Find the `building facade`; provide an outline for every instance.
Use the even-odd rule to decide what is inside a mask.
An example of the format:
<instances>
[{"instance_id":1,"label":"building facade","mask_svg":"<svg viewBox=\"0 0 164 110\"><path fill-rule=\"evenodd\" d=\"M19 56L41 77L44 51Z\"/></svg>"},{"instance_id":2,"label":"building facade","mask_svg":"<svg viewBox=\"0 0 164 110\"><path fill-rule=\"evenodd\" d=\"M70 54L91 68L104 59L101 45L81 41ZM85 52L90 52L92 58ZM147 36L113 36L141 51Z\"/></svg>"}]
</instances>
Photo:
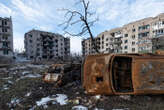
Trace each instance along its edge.
<instances>
[{"instance_id":1,"label":"building facade","mask_svg":"<svg viewBox=\"0 0 164 110\"><path fill-rule=\"evenodd\" d=\"M136 21L122 26L123 27L112 29L108 31L103 32L96 37L95 38L95 39L99 38L101 40L98 43L100 47L99 50L102 53L136 53L151 53L153 50L153 46L152 39L157 38L164 35L164 13L162 13L155 17L151 17ZM88 41L89 39L81 41L83 42L83 43ZM83 55L88 55L88 53L85 53L83 50ZM86 48L83 47L83 49L87 50ZM95 53L90 53L93 54Z\"/></svg>"},{"instance_id":2,"label":"building facade","mask_svg":"<svg viewBox=\"0 0 164 110\"><path fill-rule=\"evenodd\" d=\"M68 38L63 37L62 35L53 33L47 32L36 30L32 30L26 33L25 34L24 39L25 49L26 55L28 59L48 59L46 60L52 59L61 58L63 59L68 57L69 55L70 57L70 39Z\"/></svg>"},{"instance_id":3,"label":"building facade","mask_svg":"<svg viewBox=\"0 0 164 110\"><path fill-rule=\"evenodd\" d=\"M12 20L11 16L10 18L1 18L0 16L0 56L4 56L11 57L13 56L13 29Z\"/></svg>"}]
</instances>

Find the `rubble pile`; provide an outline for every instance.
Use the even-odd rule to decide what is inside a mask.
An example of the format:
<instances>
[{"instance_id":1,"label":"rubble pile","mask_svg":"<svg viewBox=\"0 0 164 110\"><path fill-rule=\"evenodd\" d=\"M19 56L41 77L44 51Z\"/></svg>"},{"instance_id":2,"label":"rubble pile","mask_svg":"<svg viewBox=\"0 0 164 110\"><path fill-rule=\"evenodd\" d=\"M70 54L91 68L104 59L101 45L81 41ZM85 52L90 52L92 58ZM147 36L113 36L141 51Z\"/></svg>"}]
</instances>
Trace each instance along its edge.
<instances>
[{"instance_id":1,"label":"rubble pile","mask_svg":"<svg viewBox=\"0 0 164 110\"><path fill-rule=\"evenodd\" d=\"M0 110L42 110L46 109L51 110L138 110L138 109L142 110L149 109L153 108L155 110L158 108L163 107L163 103L164 96L133 96L127 95L115 96L93 95L87 95L80 82L81 76L81 64L70 64L72 63L65 64L53 64L55 65L40 64L34 65L36 64L27 63L20 63L0 68ZM52 78L48 78L48 76L52 76L56 76ZM59 75L61 77L55 77ZM47 80L46 78L47 75Z\"/></svg>"}]
</instances>

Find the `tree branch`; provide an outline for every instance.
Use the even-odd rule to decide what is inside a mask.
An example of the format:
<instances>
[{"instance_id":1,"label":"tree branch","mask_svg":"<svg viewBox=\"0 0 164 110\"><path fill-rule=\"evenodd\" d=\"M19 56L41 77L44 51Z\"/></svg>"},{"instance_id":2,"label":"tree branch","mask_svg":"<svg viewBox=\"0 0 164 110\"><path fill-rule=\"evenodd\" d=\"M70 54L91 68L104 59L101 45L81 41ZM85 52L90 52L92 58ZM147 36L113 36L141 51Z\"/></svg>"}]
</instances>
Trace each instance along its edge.
<instances>
[{"instance_id":1,"label":"tree branch","mask_svg":"<svg viewBox=\"0 0 164 110\"><path fill-rule=\"evenodd\" d=\"M98 19L96 19L92 21L88 21L88 15L91 16L95 14L88 11L90 2L88 1L89 2L85 2L85 0L81 0L77 3L81 3L83 7L84 11L83 15L81 12L80 12L76 10L62 9L62 11L66 11L65 15L66 19L68 16L68 21L67 19L64 23L60 24L60 26L62 25L66 25L64 26L64 30L68 29L68 27L78 23L82 23L81 26L81 32L80 32L76 34L68 33L70 32L66 31L64 32L72 36L81 36L87 34L91 35L90 36L93 47L98 54L99 52L99 51L96 44L96 40L94 40L94 38L90 28ZM79 20L77 20L73 21L74 18L78 18L79 16Z\"/></svg>"}]
</instances>

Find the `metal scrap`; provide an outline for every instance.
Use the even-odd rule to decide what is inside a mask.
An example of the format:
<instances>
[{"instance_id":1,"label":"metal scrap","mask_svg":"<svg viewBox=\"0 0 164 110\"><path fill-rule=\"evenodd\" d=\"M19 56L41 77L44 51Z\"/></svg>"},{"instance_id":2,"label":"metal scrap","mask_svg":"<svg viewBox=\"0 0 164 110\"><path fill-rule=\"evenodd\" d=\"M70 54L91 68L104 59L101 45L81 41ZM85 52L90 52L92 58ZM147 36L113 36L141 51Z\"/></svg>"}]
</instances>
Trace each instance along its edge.
<instances>
[{"instance_id":1,"label":"metal scrap","mask_svg":"<svg viewBox=\"0 0 164 110\"><path fill-rule=\"evenodd\" d=\"M80 73L81 69L81 64L53 64L43 76L43 81L47 83L52 83L56 85L57 86L61 86L76 80L80 80L80 75L81 77Z\"/></svg>"}]
</instances>

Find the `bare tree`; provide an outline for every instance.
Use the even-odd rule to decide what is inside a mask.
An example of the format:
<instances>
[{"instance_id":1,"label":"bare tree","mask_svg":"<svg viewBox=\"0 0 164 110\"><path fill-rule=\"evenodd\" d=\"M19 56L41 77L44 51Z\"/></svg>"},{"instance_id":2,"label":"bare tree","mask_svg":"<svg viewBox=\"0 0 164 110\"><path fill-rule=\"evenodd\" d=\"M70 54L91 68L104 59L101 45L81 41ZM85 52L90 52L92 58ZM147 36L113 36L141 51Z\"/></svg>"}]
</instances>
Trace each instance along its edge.
<instances>
[{"instance_id":1,"label":"bare tree","mask_svg":"<svg viewBox=\"0 0 164 110\"><path fill-rule=\"evenodd\" d=\"M90 18L94 15L95 15L94 11L93 13L89 11L89 6L90 2L88 0L87 2L84 0L79 0L79 2L75 5L80 4L81 4L83 8L83 10L81 12L77 10L63 9L62 10L62 11L66 11L65 16L67 18L69 18L63 23L59 25L64 25L64 29L67 34L71 35L72 36L80 36L84 35L89 34L91 39L91 43L94 49L98 54L99 52L99 51L97 47L96 42L94 39L91 29L91 26L95 25L93 24L99 19L97 18L91 20L88 18ZM79 23L81 23L81 32L79 32L75 34L69 33L71 32L66 31L67 30L69 26L72 26Z\"/></svg>"}]
</instances>

